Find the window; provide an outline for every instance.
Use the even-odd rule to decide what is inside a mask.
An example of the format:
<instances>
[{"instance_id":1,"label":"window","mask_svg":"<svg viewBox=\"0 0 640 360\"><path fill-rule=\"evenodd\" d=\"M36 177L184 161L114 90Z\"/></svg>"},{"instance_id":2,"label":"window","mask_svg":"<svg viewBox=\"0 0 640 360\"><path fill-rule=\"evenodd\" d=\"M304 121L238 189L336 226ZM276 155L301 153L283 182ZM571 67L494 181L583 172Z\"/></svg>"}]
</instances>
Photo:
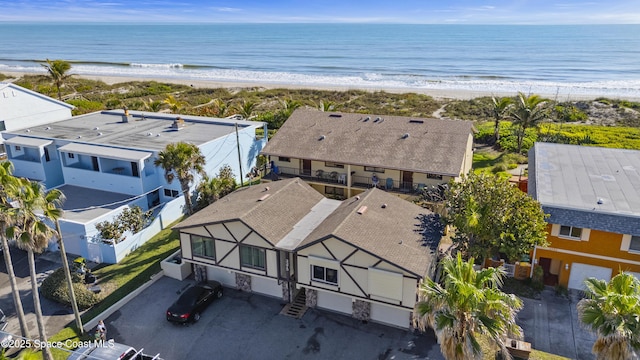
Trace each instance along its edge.
<instances>
[{"instance_id":1,"label":"window","mask_svg":"<svg viewBox=\"0 0 640 360\"><path fill-rule=\"evenodd\" d=\"M633 251L640 252L640 236L632 236L631 239L629 247L629 251Z\"/></svg>"},{"instance_id":2,"label":"window","mask_svg":"<svg viewBox=\"0 0 640 360\"><path fill-rule=\"evenodd\" d=\"M559 235L563 237L567 237L571 238L580 239L582 234L582 228L567 226L562 225L560 228Z\"/></svg>"},{"instance_id":3,"label":"window","mask_svg":"<svg viewBox=\"0 0 640 360\"><path fill-rule=\"evenodd\" d=\"M364 170L369 172L384 173L386 169L378 167L365 166L364 169Z\"/></svg>"},{"instance_id":4,"label":"window","mask_svg":"<svg viewBox=\"0 0 640 360\"><path fill-rule=\"evenodd\" d=\"M45 161L48 162L50 161L50 156L48 148L45 147L44 150Z\"/></svg>"},{"instance_id":5,"label":"window","mask_svg":"<svg viewBox=\"0 0 640 360\"><path fill-rule=\"evenodd\" d=\"M134 162L131 162L132 176L137 177L139 177L139 172L138 163Z\"/></svg>"},{"instance_id":6,"label":"window","mask_svg":"<svg viewBox=\"0 0 640 360\"><path fill-rule=\"evenodd\" d=\"M75 158L75 155L72 153L67 153L68 158Z\"/></svg>"},{"instance_id":7,"label":"window","mask_svg":"<svg viewBox=\"0 0 640 360\"><path fill-rule=\"evenodd\" d=\"M214 239L206 237L195 235L190 235L192 251L193 256L205 257L215 260L215 252Z\"/></svg>"},{"instance_id":8,"label":"window","mask_svg":"<svg viewBox=\"0 0 640 360\"><path fill-rule=\"evenodd\" d=\"M325 186L325 193L331 195L345 196L344 195L344 188L338 187Z\"/></svg>"},{"instance_id":9,"label":"window","mask_svg":"<svg viewBox=\"0 0 640 360\"><path fill-rule=\"evenodd\" d=\"M325 166L327 167L340 168L344 168L344 164L337 163L333 162L325 162Z\"/></svg>"},{"instance_id":10,"label":"window","mask_svg":"<svg viewBox=\"0 0 640 360\"><path fill-rule=\"evenodd\" d=\"M0 121L0 131L4 131L6 130L5 121L3 120L4 121Z\"/></svg>"},{"instance_id":11,"label":"window","mask_svg":"<svg viewBox=\"0 0 640 360\"><path fill-rule=\"evenodd\" d=\"M93 171L99 171L99 162L97 157L93 156L91 157L92 163Z\"/></svg>"},{"instance_id":12,"label":"window","mask_svg":"<svg viewBox=\"0 0 640 360\"><path fill-rule=\"evenodd\" d=\"M326 283L334 285L338 285L338 271L335 269L328 268L316 265L312 265L312 280Z\"/></svg>"},{"instance_id":13,"label":"window","mask_svg":"<svg viewBox=\"0 0 640 360\"><path fill-rule=\"evenodd\" d=\"M240 257L242 266L256 269L265 270L265 250L252 246L240 245Z\"/></svg>"},{"instance_id":14,"label":"window","mask_svg":"<svg viewBox=\"0 0 640 360\"><path fill-rule=\"evenodd\" d=\"M442 180L443 178L443 176L438 174L433 174L427 173L427 175L426 175L428 179L433 179Z\"/></svg>"},{"instance_id":15,"label":"window","mask_svg":"<svg viewBox=\"0 0 640 360\"><path fill-rule=\"evenodd\" d=\"M179 192L176 190L168 189L164 189L164 195L168 197L174 197L174 198L179 196Z\"/></svg>"},{"instance_id":16,"label":"window","mask_svg":"<svg viewBox=\"0 0 640 360\"><path fill-rule=\"evenodd\" d=\"M282 156L278 157L278 160L282 162L289 162L291 161L289 157L280 157Z\"/></svg>"},{"instance_id":17,"label":"window","mask_svg":"<svg viewBox=\"0 0 640 360\"><path fill-rule=\"evenodd\" d=\"M16 145L15 148L16 151L21 151L21 146Z\"/></svg>"}]
</instances>

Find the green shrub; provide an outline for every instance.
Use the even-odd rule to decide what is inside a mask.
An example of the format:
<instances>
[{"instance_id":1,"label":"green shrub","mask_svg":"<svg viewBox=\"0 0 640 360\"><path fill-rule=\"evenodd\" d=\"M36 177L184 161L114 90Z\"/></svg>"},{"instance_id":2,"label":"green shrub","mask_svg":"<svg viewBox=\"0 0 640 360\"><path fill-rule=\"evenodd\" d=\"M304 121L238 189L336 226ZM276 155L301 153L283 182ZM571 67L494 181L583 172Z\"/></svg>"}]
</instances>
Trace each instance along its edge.
<instances>
[{"instance_id":1,"label":"green shrub","mask_svg":"<svg viewBox=\"0 0 640 360\"><path fill-rule=\"evenodd\" d=\"M492 172L495 173L507 171L508 168L506 164L502 163L498 163L492 168Z\"/></svg>"},{"instance_id":2,"label":"green shrub","mask_svg":"<svg viewBox=\"0 0 640 360\"><path fill-rule=\"evenodd\" d=\"M99 111L104 109L104 105L100 102L81 99L73 99L66 102L77 107L73 111L73 115L78 115L92 112Z\"/></svg>"},{"instance_id":3,"label":"green shrub","mask_svg":"<svg viewBox=\"0 0 640 360\"><path fill-rule=\"evenodd\" d=\"M41 286L41 292L44 297L62 304L70 306L70 301L66 279L63 268L59 268L51 273L43 282ZM89 308L99 301L99 297L95 294L87 289L82 275L72 272L72 280L77 303L79 308L82 310Z\"/></svg>"},{"instance_id":4,"label":"green shrub","mask_svg":"<svg viewBox=\"0 0 640 360\"><path fill-rule=\"evenodd\" d=\"M514 163L511 163L507 164L507 169L512 170L517 168L518 166L519 165Z\"/></svg>"}]
</instances>

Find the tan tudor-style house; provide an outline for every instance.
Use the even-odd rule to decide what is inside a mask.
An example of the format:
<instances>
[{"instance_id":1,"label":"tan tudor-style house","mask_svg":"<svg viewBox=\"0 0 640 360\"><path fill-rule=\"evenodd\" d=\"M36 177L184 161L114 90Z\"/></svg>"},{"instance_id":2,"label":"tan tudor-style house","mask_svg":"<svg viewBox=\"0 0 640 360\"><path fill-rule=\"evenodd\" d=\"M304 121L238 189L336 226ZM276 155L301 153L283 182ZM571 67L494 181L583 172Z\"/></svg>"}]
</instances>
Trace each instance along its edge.
<instances>
[{"instance_id":1,"label":"tan tudor-style house","mask_svg":"<svg viewBox=\"0 0 640 360\"><path fill-rule=\"evenodd\" d=\"M324 197L301 179L293 178L240 189L192 216L175 227L179 230L183 260L205 268L207 278L217 280L227 286L283 299L289 303L304 298L307 306L346 314L361 320L369 320L403 328L411 327L411 314L416 301L416 289L422 279L433 276L436 260L436 248L441 236L441 231L426 224L432 223L435 215L427 210L378 189L371 189L344 201L332 200Z\"/></svg>"},{"instance_id":2,"label":"tan tudor-style house","mask_svg":"<svg viewBox=\"0 0 640 360\"><path fill-rule=\"evenodd\" d=\"M473 153L473 125L470 121L347 113L326 112L305 108L298 108L294 112L263 149L261 153L269 158L270 168L265 170L265 179L300 177L321 193L335 198L344 199L360 193L368 188L375 187L400 195L413 193L425 187L448 183L451 179L456 180L471 170Z\"/></svg>"}]
</instances>

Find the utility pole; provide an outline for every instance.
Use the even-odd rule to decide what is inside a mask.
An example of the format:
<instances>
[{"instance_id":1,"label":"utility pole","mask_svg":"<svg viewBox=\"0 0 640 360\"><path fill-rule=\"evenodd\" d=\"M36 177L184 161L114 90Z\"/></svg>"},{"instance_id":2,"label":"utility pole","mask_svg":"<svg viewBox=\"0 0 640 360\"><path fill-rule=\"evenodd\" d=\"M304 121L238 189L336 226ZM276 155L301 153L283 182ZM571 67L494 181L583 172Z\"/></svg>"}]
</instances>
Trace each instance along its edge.
<instances>
[{"instance_id":1,"label":"utility pole","mask_svg":"<svg viewBox=\"0 0 640 360\"><path fill-rule=\"evenodd\" d=\"M238 129L238 123L235 123L235 129L237 145L238 159L239 163L240 175L240 187L244 186L243 185L243 181L244 177L243 178L242 163L242 159L240 151L240 147Z\"/></svg>"}]
</instances>

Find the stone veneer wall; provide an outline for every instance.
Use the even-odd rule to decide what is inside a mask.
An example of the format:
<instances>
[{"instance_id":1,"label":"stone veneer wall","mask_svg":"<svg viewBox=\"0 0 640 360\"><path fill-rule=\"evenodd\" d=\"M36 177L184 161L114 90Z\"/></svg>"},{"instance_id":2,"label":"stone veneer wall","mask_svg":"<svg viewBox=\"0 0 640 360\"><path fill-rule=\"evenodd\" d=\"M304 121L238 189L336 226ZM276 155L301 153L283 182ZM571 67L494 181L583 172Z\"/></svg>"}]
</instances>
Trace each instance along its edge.
<instances>
[{"instance_id":1,"label":"stone veneer wall","mask_svg":"<svg viewBox=\"0 0 640 360\"><path fill-rule=\"evenodd\" d=\"M291 301L290 300L290 286L288 282L284 281L282 283L282 299L287 302Z\"/></svg>"},{"instance_id":2,"label":"stone veneer wall","mask_svg":"<svg viewBox=\"0 0 640 360\"><path fill-rule=\"evenodd\" d=\"M193 264L194 279L198 282L205 281L207 280L207 268L205 265Z\"/></svg>"},{"instance_id":3,"label":"stone veneer wall","mask_svg":"<svg viewBox=\"0 0 640 360\"><path fill-rule=\"evenodd\" d=\"M243 274L237 273L235 275L236 285L237 289L247 292L251 292L251 277L252 276Z\"/></svg>"},{"instance_id":4,"label":"stone veneer wall","mask_svg":"<svg viewBox=\"0 0 640 360\"><path fill-rule=\"evenodd\" d=\"M315 308L317 305L317 290L310 289L306 288L305 290L306 300L306 306L310 308Z\"/></svg>"},{"instance_id":5,"label":"stone veneer wall","mask_svg":"<svg viewBox=\"0 0 640 360\"><path fill-rule=\"evenodd\" d=\"M355 300L352 304L352 317L358 320L366 321L370 320L371 303L366 301L360 300Z\"/></svg>"}]
</instances>

